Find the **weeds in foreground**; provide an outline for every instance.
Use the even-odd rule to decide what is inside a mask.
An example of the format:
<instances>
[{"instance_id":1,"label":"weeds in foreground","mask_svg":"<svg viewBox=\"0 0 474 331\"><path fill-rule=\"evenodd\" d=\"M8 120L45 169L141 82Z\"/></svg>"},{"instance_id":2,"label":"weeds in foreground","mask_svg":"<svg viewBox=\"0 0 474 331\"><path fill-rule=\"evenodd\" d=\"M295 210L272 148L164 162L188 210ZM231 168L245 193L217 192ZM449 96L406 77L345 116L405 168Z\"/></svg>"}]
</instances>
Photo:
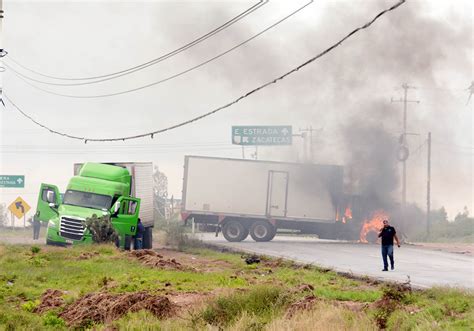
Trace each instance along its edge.
<instances>
[{"instance_id":1,"label":"weeds in foreground","mask_svg":"<svg viewBox=\"0 0 474 331\"><path fill-rule=\"evenodd\" d=\"M193 322L196 326L203 323L216 326L222 328L230 325L243 314L254 317L255 327L269 322L272 317L281 312L282 309L292 302L292 296L281 288L277 287L262 286L254 289L248 292L239 292L226 296L219 297L208 305L202 312L198 314Z\"/></svg>"},{"instance_id":2,"label":"weeds in foreground","mask_svg":"<svg viewBox=\"0 0 474 331\"><path fill-rule=\"evenodd\" d=\"M377 324L380 329L384 329L387 327L387 323L392 313L401 305L408 302L408 296L412 291L410 282L409 278L407 282L402 284L394 283L387 284L382 287L382 298L375 303L376 309L374 314L374 318Z\"/></svg>"}]
</instances>

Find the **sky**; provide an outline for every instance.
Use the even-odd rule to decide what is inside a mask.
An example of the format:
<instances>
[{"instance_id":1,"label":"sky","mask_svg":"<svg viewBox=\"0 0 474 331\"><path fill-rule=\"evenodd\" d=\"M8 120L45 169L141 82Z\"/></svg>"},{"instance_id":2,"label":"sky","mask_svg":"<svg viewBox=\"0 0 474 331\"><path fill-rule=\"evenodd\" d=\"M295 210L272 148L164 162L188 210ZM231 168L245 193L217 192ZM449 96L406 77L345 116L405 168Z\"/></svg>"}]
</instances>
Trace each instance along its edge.
<instances>
[{"instance_id":1,"label":"sky","mask_svg":"<svg viewBox=\"0 0 474 331\"><path fill-rule=\"evenodd\" d=\"M402 131L402 103L390 102L402 96L401 84L407 83L416 88L408 90L409 99L421 102L408 104L408 141L411 153L407 162L408 200L424 208L426 201L426 139L428 132L432 132L432 208L446 207L451 218L465 206L474 211L473 194L473 100L468 104L468 87L473 80L473 4L469 1L410 1L384 16L368 29L362 31L333 51L300 71L227 109L203 120L151 138L107 143L81 142L54 135L23 117L8 103L0 112L0 175L25 175L25 189L0 189L0 203L8 204L20 195L35 209L39 187L42 182L58 185L63 192L76 163L90 161L105 162L122 161L151 162L168 176L169 196L181 197L184 155L197 155L242 158L242 148L231 144L231 125L292 125L295 132L310 126L319 130L314 133L313 151L315 163L346 165L349 148L352 153L358 148L345 138L353 126L362 121L383 129L396 139ZM70 134L97 138L130 136L163 128L199 115L224 104L307 60L397 1L373 0L339 1L315 1L293 16L246 44L196 70L154 86L134 92L105 98L69 98L46 93L27 84L8 68L0 74L3 91L23 111L50 128ZM16 66L9 58L44 74L70 78L102 75L132 67L158 57L199 37L247 9L259 1L4 1L5 18L2 23L2 45L10 54L2 61L28 77L55 82ZM158 64L132 74L102 83L80 86L54 86L35 83L39 87L58 93L82 96L104 94L131 89L168 77L209 59L249 38L310 1L275 1L267 3L235 24L201 43ZM258 159L299 162L304 158L302 139L295 137L293 146L259 147ZM247 147L245 152L247 159L255 150ZM399 188L393 192L394 199L399 199Z\"/></svg>"}]
</instances>

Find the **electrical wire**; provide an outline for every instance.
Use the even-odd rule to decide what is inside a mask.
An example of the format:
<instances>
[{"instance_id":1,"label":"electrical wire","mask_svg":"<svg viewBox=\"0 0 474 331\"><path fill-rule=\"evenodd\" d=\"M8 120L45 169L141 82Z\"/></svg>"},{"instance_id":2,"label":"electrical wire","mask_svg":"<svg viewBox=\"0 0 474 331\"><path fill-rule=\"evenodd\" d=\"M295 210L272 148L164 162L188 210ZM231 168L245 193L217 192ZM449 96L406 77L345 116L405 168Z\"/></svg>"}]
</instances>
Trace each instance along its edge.
<instances>
[{"instance_id":1,"label":"electrical wire","mask_svg":"<svg viewBox=\"0 0 474 331\"><path fill-rule=\"evenodd\" d=\"M64 97L84 99L95 98L101 98L115 96L134 92L154 86L158 85L175 78L179 77L204 66L218 59L244 45L255 39L288 19L296 14L315 1L311 0L301 7L264 29L258 33L240 43L229 49L205 61L180 72L154 82L135 88L117 92L97 95L75 95L59 93L49 90L40 87L31 83L19 75L18 77L28 85L49 94Z\"/></svg>"},{"instance_id":2,"label":"electrical wire","mask_svg":"<svg viewBox=\"0 0 474 331\"><path fill-rule=\"evenodd\" d=\"M412 152L410 152L410 156L417 158L415 157L422 154L421 153L417 155L417 153L421 152L421 149L429 142L426 140L421 144Z\"/></svg>"},{"instance_id":3,"label":"electrical wire","mask_svg":"<svg viewBox=\"0 0 474 331\"><path fill-rule=\"evenodd\" d=\"M449 146L458 148L463 149L469 149L474 150L474 146L463 146L455 144L449 143L445 143L447 142L439 140L435 139L437 140L433 140L433 143L444 146Z\"/></svg>"},{"instance_id":4,"label":"electrical wire","mask_svg":"<svg viewBox=\"0 0 474 331\"><path fill-rule=\"evenodd\" d=\"M146 153L147 155L164 154L168 155L175 153L191 153L206 152L229 151L235 151L240 152L242 146L238 146L221 147L195 148L164 149L164 150L153 149L145 150L137 150L131 149L123 151L124 150L86 150L82 149L78 150L59 150L41 149L23 150L19 149L5 150L0 150L0 155L5 154L38 154L59 155L75 155L87 153L89 155L118 155L125 152L128 154L139 154Z\"/></svg>"},{"instance_id":5,"label":"electrical wire","mask_svg":"<svg viewBox=\"0 0 474 331\"><path fill-rule=\"evenodd\" d=\"M105 75L77 78L73 78L59 77L47 75L31 69L21 64L17 61L11 58L11 56L7 54L6 58L24 69L34 73L38 75L52 79L73 81L82 80L93 80L88 82L70 83L54 83L36 79L23 74L10 66L4 63L5 66L18 75L26 79L42 84L61 86L74 86L94 84L110 80L124 76L157 64L178 54L210 38L244 18L268 3L268 0L261 0L259 2L225 23L202 36L174 50L142 64L126 69Z\"/></svg>"},{"instance_id":6,"label":"electrical wire","mask_svg":"<svg viewBox=\"0 0 474 331\"><path fill-rule=\"evenodd\" d=\"M271 85L276 83L306 66L312 63L323 56L329 53L334 49L338 47L346 40L360 31L368 28L383 15L394 10L406 2L406 0L402 0L394 5L382 11L369 21L363 25L353 30L341 39L328 48L306 61L276 78L253 89L230 102L224 105L183 122L164 128L150 132L136 135L113 138L89 138L72 135L52 129L37 121L22 110L4 93L3 96L19 113L37 125L55 134L72 139L81 140L85 142L92 141L102 142L111 141L122 141L136 139L150 136L152 139L155 135L170 131L195 122L215 114L229 107Z\"/></svg>"}]
</instances>

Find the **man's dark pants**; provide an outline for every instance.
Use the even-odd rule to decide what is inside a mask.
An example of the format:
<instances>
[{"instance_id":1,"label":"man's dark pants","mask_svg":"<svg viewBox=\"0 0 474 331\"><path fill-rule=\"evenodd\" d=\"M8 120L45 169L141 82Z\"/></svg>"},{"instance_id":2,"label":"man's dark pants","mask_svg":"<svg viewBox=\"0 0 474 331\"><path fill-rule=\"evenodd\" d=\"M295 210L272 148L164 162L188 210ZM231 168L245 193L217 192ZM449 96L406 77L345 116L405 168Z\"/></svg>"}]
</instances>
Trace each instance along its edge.
<instances>
[{"instance_id":1,"label":"man's dark pants","mask_svg":"<svg viewBox=\"0 0 474 331\"><path fill-rule=\"evenodd\" d=\"M135 237L134 245L134 249L136 250L140 250L143 249L143 238L141 237Z\"/></svg>"},{"instance_id":2,"label":"man's dark pants","mask_svg":"<svg viewBox=\"0 0 474 331\"><path fill-rule=\"evenodd\" d=\"M388 269L388 264L387 255L390 259L390 262L392 267L394 267L394 261L393 248L393 244L391 245L382 245L381 248L382 256L384 265L384 269Z\"/></svg>"},{"instance_id":3,"label":"man's dark pants","mask_svg":"<svg viewBox=\"0 0 474 331\"><path fill-rule=\"evenodd\" d=\"M35 240L39 239L40 230L41 226L41 222L37 220L34 220L33 223L33 239Z\"/></svg>"}]
</instances>

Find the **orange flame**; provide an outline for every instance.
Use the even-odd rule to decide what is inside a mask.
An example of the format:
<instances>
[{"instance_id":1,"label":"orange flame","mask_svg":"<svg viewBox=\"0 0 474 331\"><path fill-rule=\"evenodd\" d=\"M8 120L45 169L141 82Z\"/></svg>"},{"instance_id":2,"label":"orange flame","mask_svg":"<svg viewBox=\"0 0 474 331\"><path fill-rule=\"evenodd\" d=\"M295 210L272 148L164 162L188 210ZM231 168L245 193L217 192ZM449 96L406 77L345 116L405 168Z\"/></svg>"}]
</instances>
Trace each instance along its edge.
<instances>
[{"instance_id":1,"label":"orange flame","mask_svg":"<svg viewBox=\"0 0 474 331\"><path fill-rule=\"evenodd\" d=\"M368 243L367 236L370 232L374 232L378 234L378 233L383 226L383 220L388 219L388 215L385 211L381 210L379 210L374 212L371 219L367 220L365 220L360 232L360 242L367 243Z\"/></svg>"},{"instance_id":2,"label":"orange flame","mask_svg":"<svg viewBox=\"0 0 474 331\"><path fill-rule=\"evenodd\" d=\"M345 217L348 219L352 219L352 211L350 207L348 206L345 211Z\"/></svg>"},{"instance_id":3,"label":"orange flame","mask_svg":"<svg viewBox=\"0 0 474 331\"><path fill-rule=\"evenodd\" d=\"M347 223L345 222L352 219L352 211L349 206L347 207L346 207L344 215L342 218L342 222L345 223Z\"/></svg>"}]
</instances>

